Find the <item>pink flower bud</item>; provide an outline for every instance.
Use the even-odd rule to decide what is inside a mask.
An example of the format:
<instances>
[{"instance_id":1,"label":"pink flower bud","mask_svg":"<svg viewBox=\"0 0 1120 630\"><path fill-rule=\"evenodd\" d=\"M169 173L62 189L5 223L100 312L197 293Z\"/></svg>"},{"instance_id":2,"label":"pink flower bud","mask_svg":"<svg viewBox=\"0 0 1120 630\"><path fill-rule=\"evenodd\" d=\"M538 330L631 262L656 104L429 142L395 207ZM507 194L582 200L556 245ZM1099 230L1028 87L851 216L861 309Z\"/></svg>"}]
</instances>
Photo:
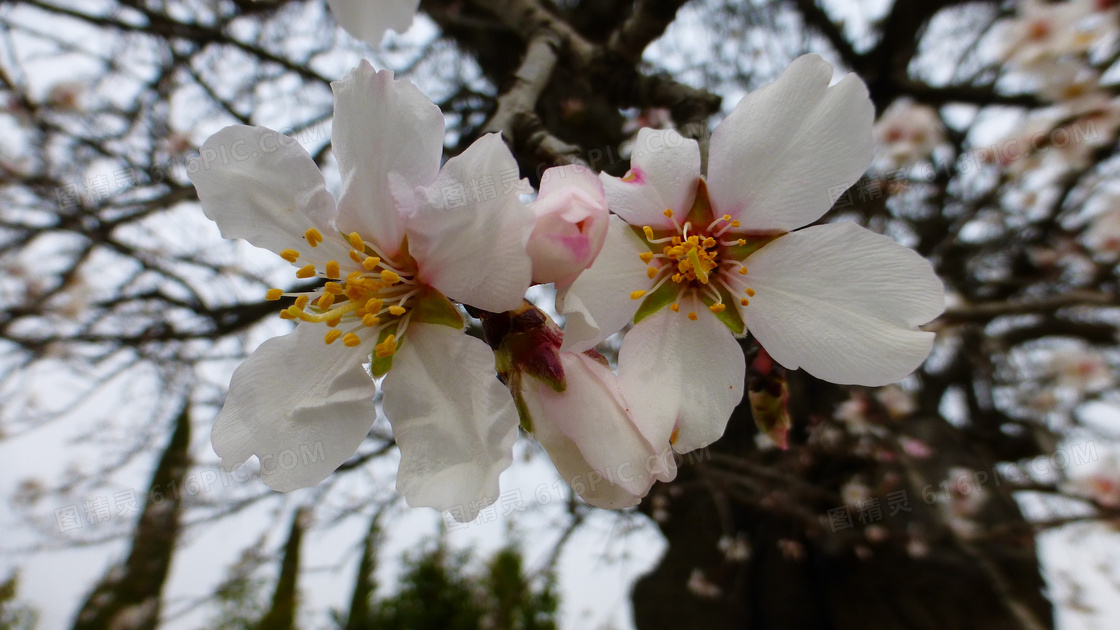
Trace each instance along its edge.
<instances>
[{"instance_id":1,"label":"pink flower bud","mask_svg":"<svg viewBox=\"0 0 1120 630\"><path fill-rule=\"evenodd\" d=\"M563 286L571 284L580 273L591 265L604 243L608 225L608 209L603 187L596 175L589 168L573 165L549 168L543 175L537 200L530 206L538 219L528 243L528 251L533 263L533 282L542 284L551 282Z\"/></svg>"}]
</instances>

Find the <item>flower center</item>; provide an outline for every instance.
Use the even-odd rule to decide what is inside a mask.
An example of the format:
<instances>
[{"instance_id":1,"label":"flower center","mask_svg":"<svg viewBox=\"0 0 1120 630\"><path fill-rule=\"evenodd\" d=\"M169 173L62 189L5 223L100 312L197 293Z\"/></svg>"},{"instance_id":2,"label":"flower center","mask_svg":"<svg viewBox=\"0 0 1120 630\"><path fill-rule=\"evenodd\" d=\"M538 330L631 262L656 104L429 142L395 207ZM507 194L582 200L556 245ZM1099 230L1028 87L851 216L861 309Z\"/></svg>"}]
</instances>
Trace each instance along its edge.
<instances>
[{"instance_id":1,"label":"flower center","mask_svg":"<svg viewBox=\"0 0 1120 630\"><path fill-rule=\"evenodd\" d=\"M670 305L672 312L679 312L682 297L691 297L693 305L698 301L710 302L708 309L718 315L726 309L723 297L742 293L749 297L740 297L740 305L747 306L755 291L743 286L747 272L746 266L734 254L731 248L744 246L747 242L744 238L721 238L730 230L740 227L740 223L729 215L718 217L703 228L696 228L690 220L680 225L671 209L666 209L663 214L672 220L675 232L659 238L651 226L643 226L642 230L646 240L651 246L651 251L640 254L640 258L648 265L647 276L656 281L652 289L632 291L630 299L641 299L648 293L656 292L669 282L677 287L676 298ZM687 317L695 322L698 313L690 311ZM659 244L661 253L654 253Z\"/></svg>"},{"instance_id":2,"label":"flower center","mask_svg":"<svg viewBox=\"0 0 1120 630\"><path fill-rule=\"evenodd\" d=\"M340 339L346 347L360 346L365 338L377 338L382 330L395 326L395 332L388 335L375 346L374 355L381 359L395 354L398 339L404 334L411 312L406 305L425 289L415 281L416 263L407 252L407 242L395 259L385 255L371 242L356 232L332 238L329 249L338 252L349 250L348 258L332 258L329 254L317 255L325 237L316 229L311 227L304 235L311 249L304 253L290 248L280 252L280 256L292 264L305 263L296 272L296 277L302 279L317 277L327 280L323 286L308 292L285 292L281 289L270 289L266 294L267 300L278 300L286 296L295 298L295 303L281 311L280 318L327 324L328 329L323 340L329 345Z\"/></svg>"}]
</instances>

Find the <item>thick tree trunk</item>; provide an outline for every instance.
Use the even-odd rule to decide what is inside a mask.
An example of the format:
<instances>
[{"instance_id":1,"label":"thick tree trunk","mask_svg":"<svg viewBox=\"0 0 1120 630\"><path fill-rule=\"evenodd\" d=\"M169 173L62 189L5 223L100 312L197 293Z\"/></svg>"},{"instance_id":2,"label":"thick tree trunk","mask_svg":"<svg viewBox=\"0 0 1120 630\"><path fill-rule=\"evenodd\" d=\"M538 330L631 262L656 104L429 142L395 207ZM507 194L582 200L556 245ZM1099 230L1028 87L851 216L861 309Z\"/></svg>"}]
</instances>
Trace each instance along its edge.
<instances>
[{"instance_id":1,"label":"thick tree trunk","mask_svg":"<svg viewBox=\"0 0 1120 630\"><path fill-rule=\"evenodd\" d=\"M1052 604L1045 598L1033 538L1017 506L993 474L996 461L973 448L963 432L937 416L880 424L874 437L835 433L840 425L824 414L845 390L798 375L792 384L795 426L789 451L758 451L754 438L755 430L745 404L733 416L726 435L707 452L683 458L677 481L660 489L643 505L657 516L670 547L657 567L637 583L632 594L636 624L640 630L670 628L777 630L1052 629ZM955 519L941 483L953 466L971 469L970 481L985 499L966 522ZM881 514L867 513L864 525L855 506L849 506L850 528L842 520L840 485L857 475L866 481L871 500L877 499ZM921 459L881 446L918 438L932 453ZM749 544L749 558L737 561L718 548L716 541L738 538ZM806 418L816 418L812 431L806 431ZM999 536L986 525L998 525Z\"/></svg>"}]
</instances>

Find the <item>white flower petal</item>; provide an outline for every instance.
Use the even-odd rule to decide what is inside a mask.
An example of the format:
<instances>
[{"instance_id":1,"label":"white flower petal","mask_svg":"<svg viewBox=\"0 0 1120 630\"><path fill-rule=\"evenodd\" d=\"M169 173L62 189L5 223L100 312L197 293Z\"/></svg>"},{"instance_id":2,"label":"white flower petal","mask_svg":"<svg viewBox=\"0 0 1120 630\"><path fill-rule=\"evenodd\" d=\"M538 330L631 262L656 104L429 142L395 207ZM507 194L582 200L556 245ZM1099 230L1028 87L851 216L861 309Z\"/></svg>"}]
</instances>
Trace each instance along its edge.
<instances>
[{"instance_id":1,"label":"white flower petal","mask_svg":"<svg viewBox=\"0 0 1120 630\"><path fill-rule=\"evenodd\" d=\"M277 253L285 249L308 250L303 233L312 226L325 234L330 231L336 212L334 199L326 189L322 174L308 153L292 138L262 127L229 126L212 135L200 148L200 170L188 175L196 188L206 216L217 223L224 238L242 238L257 246Z\"/></svg>"},{"instance_id":2,"label":"white flower petal","mask_svg":"<svg viewBox=\"0 0 1120 630\"><path fill-rule=\"evenodd\" d=\"M402 34L408 29L417 11L419 0L327 0L329 6L336 19L337 23L353 36L369 44L375 48L379 48L385 32L390 29Z\"/></svg>"},{"instance_id":3,"label":"white flower petal","mask_svg":"<svg viewBox=\"0 0 1120 630\"><path fill-rule=\"evenodd\" d=\"M717 216L726 213L741 221L744 229L756 231L787 231L812 223L828 211L835 200L866 171L873 157L871 129L875 112L863 82L852 73L831 88L832 67L817 55L806 55L796 59L777 80L745 96L711 136L707 182Z\"/></svg>"},{"instance_id":4,"label":"white flower petal","mask_svg":"<svg viewBox=\"0 0 1120 630\"><path fill-rule=\"evenodd\" d=\"M646 225L659 229L673 229L673 221L663 214L666 209L673 210L679 220L683 221L694 201L701 165L699 146L694 140L685 138L675 129L658 130L641 128L634 145L630 171L624 179L600 174L611 210L632 225L640 227Z\"/></svg>"},{"instance_id":5,"label":"white flower petal","mask_svg":"<svg viewBox=\"0 0 1120 630\"><path fill-rule=\"evenodd\" d=\"M211 441L226 470L234 470L255 454L261 462L262 480L274 490L288 491L317 484L355 453L378 415L373 399L377 388L362 364L369 352L336 344L328 346L323 342L324 325L299 324L293 333L267 340L234 372L228 396L212 430Z\"/></svg>"},{"instance_id":6,"label":"white flower petal","mask_svg":"<svg viewBox=\"0 0 1120 630\"><path fill-rule=\"evenodd\" d=\"M479 139L460 155L448 160L433 183L410 191L398 180L394 180L394 188L406 219L410 254L418 261L420 278L450 298L488 311L499 312L518 308L531 281L532 263L526 248L535 220L532 210L520 202L518 194L502 192L503 180L518 175L517 163L498 134L489 134Z\"/></svg>"},{"instance_id":7,"label":"white flower petal","mask_svg":"<svg viewBox=\"0 0 1120 630\"><path fill-rule=\"evenodd\" d=\"M523 383L524 398L532 419L533 433L544 447L566 482L589 503L598 507L613 509L635 505L649 490L655 480L670 481L675 477L675 463L666 441L661 449L656 449L644 437L626 412L625 403L620 397L616 376L605 366L585 355L560 353L567 386L565 392L557 392L537 379L525 377Z\"/></svg>"},{"instance_id":8,"label":"white flower petal","mask_svg":"<svg viewBox=\"0 0 1120 630\"><path fill-rule=\"evenodd\" d=\"M480 509L493 502L499 495L499 474L512 463L512 445L517 435L518 418L509 392L497 378L493 353L485 343L451 327L413 322L408 328L403 343L383 384L383 409L393 428L393 434L402 454L396 487L410 506L426 506L447 510L466 521L473 520Z\"/></svg>"},{"instance_id":9,"label":"white flower petal","mask_svg":"<svg viewBox=\"0 0 1120 630\"><path fill-rule=\"evenodd\" d=\"M935 334L916 330L916 326L929 321L944 311L944 288L928 262L912 250L850 222L809 227L780 237L746 259L746 282L756 293L741 311L750 332L777 362L790 369L802 368L814 376L834 383L876 386L895 382L915 370L929 354Z\"/></svg>"},{"instance_id":10,"label":"white flower petal","mask_svg":"<svg viewBox=\"0 0 1120 630\"><path fill-rule=\"evenodd\" d=\"M404 235L404 227L390 190L389 173L393 172L413 186L430 184L438 172L443 149L444 119L440 109L408 80L394 80L391 71L376 71L364 60L345 79L331 83L336 100L332 145L338 160L342 183L339 205L338 227L345 233L356 231L377 244L386 255L395 256Z\"/></svg>"},{"instance_id":11,"label":"white flower petal","mask_svg":"<svg viewBox=\"0 0 1120 630\"><path fill-rule=\"evenodd\" d=\"M655 445L667 442L675 430L678 434L672 448L681 453L710 445L721 437L731 414L744 393L745 361L742 351L730 331L701 302L690 305L699 314L695 322L686 317L687 302L682 302L679 314L665 308L642 320L627 333L619 353L619 379L633 418L646 437Z\"/></svg>"},{"instance_id":12,"label":"white flower petal","mask_svg":"<svg viewBox=\"0 0 1120 630\"><path fill-rule=\"evenodd\" d=\"M563 350L577 353L590 349L628 324L640 306L642 300L630 300L630 292L637 290L648 290L653 284L646 274L647 265L638 256L643 252L648 252L649 248L632 230L626 222L616 216L611 216L606 238L602 249L592 266L580 274L569 288L558 290L556 302L557 310L565 316Z\"/></svg>"}]
</instances>

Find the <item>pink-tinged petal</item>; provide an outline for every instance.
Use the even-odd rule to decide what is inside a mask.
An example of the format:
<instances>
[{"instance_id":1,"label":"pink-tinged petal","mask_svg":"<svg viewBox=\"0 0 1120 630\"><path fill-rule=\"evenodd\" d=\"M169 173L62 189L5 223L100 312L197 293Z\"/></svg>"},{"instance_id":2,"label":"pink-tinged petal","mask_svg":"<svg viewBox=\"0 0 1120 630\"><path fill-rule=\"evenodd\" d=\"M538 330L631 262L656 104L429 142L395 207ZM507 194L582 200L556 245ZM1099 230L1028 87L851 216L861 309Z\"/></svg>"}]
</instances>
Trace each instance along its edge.
<instances>
[{"instance_id":1,"label":"pink-tinged petal","mask_svg":"<svg viewBox=\"0 0 1120 630\"><path fill-rule=\"evenodd\" d=\"M499 495L499 476L512 462L512 445L517 435L518 418L509 391L497 378L492 350L483 342L449 326L412 323L383 383L383 409L393 428L393 434L402 454L396 488L411 507L424 506L451 511L458 518L472 521L480 509L493 502Z\"/></svg>"},{"instance_id":2,"label":"pink-tinged petal","mask_svg":"<svg viewBox=\"0 0 1120 630\"><path fill-rule=\"evenodd\" d=\"M556 392L548 385L534 378L524 378L523 396L530 413L534 434L545 448L565 481L589 503L598 507L613 509L634 505L645 495L656 480L671 481L677 472L667 440L660 449L654 448L632 421L620 396L616 375L598 362L584 355L561 353L567 386L565 392Z\"/></svg>"},{"instance_id":3,"label":"pink-tinged petal","mask_svg":"<svg viewBox=\"0 0 1120 630\"><path fill-rule=\"evenodd\" d=\"M227 399L212 428L211 441L226 470L236 469L254 455L260 460L262 480L274 490L289 491L317 484L355 453L378 415L373 399L377 388L362 364L369 358L368 352L338 344L328 346L323 342L324 325L299 324L293 333L266 341L234 372Z\"/></svg>"},{"instance_id":4,"label":"pink-tinged petal","mask_svg":"<svg viewBox=\"0 0 1120 630\"><path fill-rule=\"evenodd\" d=\"M408 29L417 11L419 0L327 0L329 6L336 19L337 23L353 36L369 44L375 48L379 48L385 32L390 29L402 34Z\"/></svg>"},{"instance_id":5,"label":"pink-tinged petal","mask_svg":"<svg viewBox=\"0 0 1120 630\"><path fill-rule=\"evenodd\" d=\"M530 205L536 217L536 223L528 244L528 250L533 263L533 283L555 283L560 287L569 285L582 271L590 266L602 248L607 233L609 214L602 184L596 175L584 166L566 165L544 171L537 200Z\"/></svg>"},{"instance_id":6,"label":"pink-tinged petal","mask_svg":"<svg viewBox=\"0 0 1120 630\"><path fill-rule=\"evenodd\" d=\"M679 313L664 309L645 318L626 334L619 355L619 380L633 417L644 435L654 444L665 443L676 432L673 448L679 454L710 445L721 437L731 414L744 394L745 361L742 351L729 330L701 303L688 304L685 300ZM699 315L694 322L688 318L685 311L690 308Z\"/></svg>"},{"instance_id":7,"label":"pink-tinged petal","mask_svg":"<svg viewBox=\"0 0 1120 630\"><path fill-rule=\"evenodd\" d=\"M829 210L835 200L864 173L873 158L872 127L875 112L863 82L852 73L830 88L833 68L818 55L805 55L795 60L777 80L747 95L714 131L711 137L707 183L716 214L728 214L741 221L744 229L755 231L788 231L813 222Z\"/></svg>"},{"instance_id":8,"label":"pink-tinged petal","mask_svg":"<svg viewBox=\"0 0 1120 630\"><path fill-rule=\"evenodd\" d=\"M571 286L558 291L556 303L558 311L565 316L563 350L577 353L590 349L631 322L642 301L629 299L632 291L650 289L653 283L646 274L647 265L638 256L643 252L648 252L649 248L621 218L611 215L604 245L592 266L579 275Z\"/></svg>"},{"instance_id":9,"label":"pink-tinged petal","mask_svg":"<svg viewBox=\"0 0 1120 630\"><path fill-rule=\"evenodd\" d=\"M417 260L420 280L438 289L448 297L484 310L499 312L517 308L530 284L532 263L525 248L534 225L534 215L520 200L516 193L504 193L502 182L518 176L517 163L498 134L489 134L479 139L460 155L448 160L433 183L421 188L410 189L394 178L394 189L406 220L410 254Z\"/></svg>"},{"instance_id":10,"label":"pink-tinged petal","mask_svg":"<svg viewBox=\"0 0 1120 630\"><path fill-rule=\"evenodd\" d=\"M602 174L601 178L611 210L634 226L648 225L657 229L673 229L673 221L664 215L665 210L671 209L682 222L693 204L701 167L699 145L693 140L685 138L675 129L657 130L645 128L639 130L633 150L630 171L622 179Z\"/></svg>"},{"instance_id":11,"label":"pink-tinged petal","mask_svg":"<svg viewBox=\"0 0 1120 630\"><path fill-rule=\"evenodd\" d=\"M312 226L325 234L331 231L336 212L335 200L326 189L322 174L308 153L292 138L262 127L229 126L211 136L201 147L198 171L188 174L196 189L206 216L217 223L223 237L244 239L256 246L276 252L286 249L308 250L303 234Z\"/></svg>"},{"instance_id":12,"label":"pink-tinged petal","mask_svg":"<svg viewBox=\"0 0 1120 630\"><path fill-rule=\"evenodd\" d=\"M356 232L377 244L386 255L395 256L404 236L404 226L390 190L389 173L394 173L413 186L428 185L438 172L443 149L444 119L440 109L408 80L394 80L391 71L377 71L364 59L345 79L331 83L335 98L335 112L332 140L342 179L342 189L339 199L338 227L345 233Z\"/></svg>"},{"instance_id":13,"label":"pink-tinged petal","mask_svg":"<svg viewBox=\"0 0 1120 630\"><path fill-rule=\"evenodd\" d=\"M821 379L836 383L878 386L898 381L920 366L931 350L934 334L915 329L944 311L944 287L925 258L885 236L875 234L851 222L809 227L780 237L747 258L745 282L755 293L741 310L750 332L777 362L790 369L801 368Z\"/></svg>"}]
</instances>

